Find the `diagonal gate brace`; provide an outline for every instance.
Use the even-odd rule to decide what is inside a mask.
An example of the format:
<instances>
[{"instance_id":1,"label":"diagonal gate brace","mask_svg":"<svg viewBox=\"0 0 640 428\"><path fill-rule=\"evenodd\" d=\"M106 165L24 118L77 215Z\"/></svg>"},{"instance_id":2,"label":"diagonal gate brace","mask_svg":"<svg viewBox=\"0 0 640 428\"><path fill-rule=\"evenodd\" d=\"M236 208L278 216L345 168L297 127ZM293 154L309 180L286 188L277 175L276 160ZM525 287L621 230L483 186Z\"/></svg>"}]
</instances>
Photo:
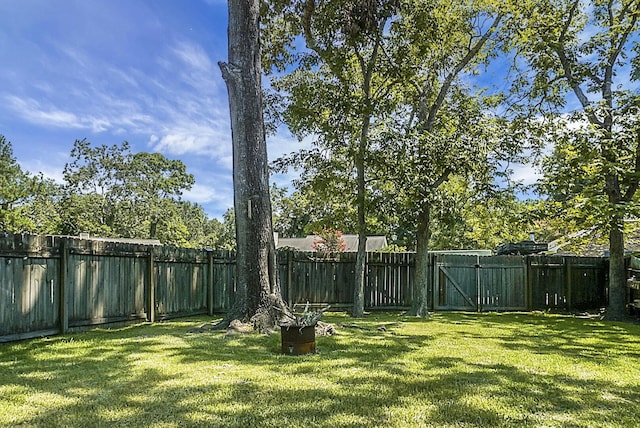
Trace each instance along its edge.
<instances>
[{"instance_id":1,"label":"diagonal gate brace","mask_svg":"<svg viewBox=\"0 0 640 428\"><path fill-rule=\"evenodd\" d=\"M472 307L476 308L476 305L472 299L464 293L464 292L453 276L444 266L440 266L441 271L442 271L449 280L454 287L462 296Z\"/></svg>"}]
</instances>

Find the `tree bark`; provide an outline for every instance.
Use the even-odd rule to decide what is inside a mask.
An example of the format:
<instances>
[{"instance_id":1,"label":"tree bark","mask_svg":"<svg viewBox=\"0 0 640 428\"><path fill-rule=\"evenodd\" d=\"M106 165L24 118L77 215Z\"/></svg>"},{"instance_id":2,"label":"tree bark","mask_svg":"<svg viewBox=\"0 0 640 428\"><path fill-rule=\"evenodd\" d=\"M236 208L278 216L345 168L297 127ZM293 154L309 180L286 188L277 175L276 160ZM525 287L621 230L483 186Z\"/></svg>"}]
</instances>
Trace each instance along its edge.
<instances>
[{"instance_id":1,"label":"tree bark","mask_svg":"<svg viewBox=\"0 0 640 428\"><path fill-rule=\"evenodd\" d=\"M358 183L357 188L358 222L358 245L355 270L354 299L354 303L352 311L352 316L356 317L360 317L364 316L364 292L366 276L366 248L367 232L365 214L366 207L365 202L365 192L364 161L363 154L358 156L357 165L357 179Z\"/></svg>"},{"instance_id":2,"label":"tree bark","mask_svg":"<svg viewBox=\"0 0 640 428\"><path fill-rule=\"evenodd\" d=\"M610 173L605 176L605 192L612 210L609 221L609 299L606 316L610 320L620 320L625 318L626 312L626 273L624 256L625 252L624 237L624 214L619 211L619 206L627 201L623 199L619 175ZM603 121L606 136L601 143L603 156L608 162L615 163L617 158L609 151L608 146L613 139L612 135L613 123L611 115L606 115ZM613 105L610 97L607 102Z\"/></svg>"},{"instance_id":3,"label":"tree bark","mask_svg":"<svg viewBox=\"0 0 640 428\"><path fill-rule=\"evenodd\" d=\"M260 0L229 0L228 54L229 63L218 62L228 89L232 133L234 201L237 249L236 293L234 305L227 317L227 321L237 318L244 322L251 321L256 329L263 331L271 330L281 318L281 311L287 310L281 296L278 277L271 215L272 211L269 190L269 174L262 105L260 48Z\"/></svg>"},{"instance_id":4,"label":"tree bark","mask_svg":"<svg viewBox=\"0 0 640 428\"><path fill-rule=\"evenodd\" d=\"M606 315L607 319L616 320L624 319L626 314L626 273L624 255L624 235L621 229L621 222L614 219L610 225L609 238L610 249L609 264L609 302Z\"/></svg>"},{"instance_id":5,"label":"tree bark","mask_svg":"<svg viewBox=\"0 0 640 428\"><path fill-rule=\"evenodd\" d=\"M418 215L417 227L416 258L416 267L415 280L413 285L412 300L412 307L410 311L410 315L421 317L429 317L429 301L428 301L430 281L429 280L429 255L428 251L430 236L430 217L431 205L425 201Z\"/></svg>"},{"instance_id":6,"label":"tree bark","mask_svg":"<svg viewBox=\"0 0 640 428\"><path fill-rule=\"evenodd\" d=\"M366 243L367 239L366 210L366 198L365 155L368 148L368 142L371 116L368 108L366 112L363 116L360 136L358 142L358 153L356 157L357 193L357 218L358 235L359 239L355 270L354 301L352 312L352 316L356 317L360 317L364 316L364 308L365 302L364 295L364 291L366 279ZM369 101L370 93L370 75L365 75L364 90L367 101Z\"/></svg>"}]
</instances>

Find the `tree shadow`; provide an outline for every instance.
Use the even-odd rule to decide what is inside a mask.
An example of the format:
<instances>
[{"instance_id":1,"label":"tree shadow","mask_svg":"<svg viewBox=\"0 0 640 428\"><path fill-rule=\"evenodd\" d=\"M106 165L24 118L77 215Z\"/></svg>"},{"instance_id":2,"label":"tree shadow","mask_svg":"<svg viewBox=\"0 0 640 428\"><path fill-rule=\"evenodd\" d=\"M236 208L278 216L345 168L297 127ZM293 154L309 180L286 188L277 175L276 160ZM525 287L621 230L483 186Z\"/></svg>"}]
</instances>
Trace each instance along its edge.
<instances>
[{"instance_id":1,"label":"tree shadow","mask_svg":"<svg viewBox=\"0 0 640 428\"><path fill-rule=\"evenodd\" d=\"M355 321L359 328L343 328L333 337L317 337L318 354L292 357L280 353L280 335L244 335L224 338L222 333L190 335L185 332L203 319L190 320L71 335L0 346L0 391L0 406L16 411L9 423L39 426L130 426L153 425L242 427L251 426L350 426L581 426L599 420L618 426L631 420L621 413L639 414L640 390L578 373L559 376L522 364L507 364L458 355L440 355L430 349L438 339L457 342L490 340L509 352L523 351L545 355L557 355L607 364L606 352L614 352L630 361L637 357L638 344L637 331L617 324L559 319L541 319L514 314L507 316L476 316L472 313L433 318L447 327L442 336L435 336L427 320L385 318ZM28 403L14 403L12 397L28 395ZM25 406L38 406L37 399L45 400L35 411L25 411ZM195 375L196 380L185 386L180 380ZM630 347L616 341L633 339ZM617 342L608 344L601 336L612 338ZM382 322L387 329L377 330Z\"/></svg>"}]
</instances>

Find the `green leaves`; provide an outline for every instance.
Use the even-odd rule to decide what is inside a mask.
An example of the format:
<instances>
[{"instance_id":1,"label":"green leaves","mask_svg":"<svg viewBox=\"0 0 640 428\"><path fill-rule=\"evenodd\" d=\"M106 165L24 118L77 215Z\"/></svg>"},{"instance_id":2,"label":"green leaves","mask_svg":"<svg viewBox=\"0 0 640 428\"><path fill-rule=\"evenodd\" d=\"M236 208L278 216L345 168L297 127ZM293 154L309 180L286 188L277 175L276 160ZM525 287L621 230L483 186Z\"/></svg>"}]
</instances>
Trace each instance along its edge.
<instances>
[{"instance_id":1,"label":"green leaves","mask_svg":"<svg viewBox=\"0 0 640 428\"><path fill-rule=\"evenodd\" d=\"M11 144L0 135L0 232L77 235L83 231L97 237L158 238L162 243L186 247L234 249L235 245L233 210L225 215L224 224L217 219L209 219L201 206L181 200L181 194L195 183L182 161L169 159L158 153L130 153L129 144L93 146L86 140L76 140L71 153L72 159L64 168L65 185L61 186L41 174L32 176L22 171L12 153Z\"/></svg>"},{"instance_id":2,"label":"green leaves","mask_svg":"<svg viewBox=\"0 0 640 428\"><path fill-rule=\"evenodd\" d=\"M11 143L6 140L4 136L0 136L0 230L17 233L27 232L38 233L50 233L55 230L58 225L59 215L54 207L58 189L53 181L44 179L41 175L32 176L22 170L13 155Z\"/></svg>"},{"instance_id":3,"label":"green leaves","mask_svg":"<svg viewBox=\"0 0 640 428\"><path fill-rule=\"evenodd\" d=\"M191 188L194 183L193 175L187 173L185 165L180 160L170 160L158 153L131 153L128 143L110 146L105 145L94 147L86 140L76 140L71 153L73 160L65 166L64 175L66 183L63 201L63 232L75 235L82 232L105 236L152 238L162 238L163 242L171 242L185 245L188 241L188 231L180 218L180 210L178 206L182 192Z\"/></svg>"},{"instance_id":4,"label":"green leaves","mask_svg":"<svg viewBox=\"0 0 640 428\"><path fill-rule=\"evenodd\" d=\"M542 166L544 177L541 183L541 191L562 204L568 216L586 228L596 225L602 230L609 230L615 218L622 219L639 214L636 193L640 176L640 165L638 133L640 126L637 115L616 116L613 135L607 138L604 131L589 124L583 116L577 114L563 120L557 120L557 127L549 136L554 142L553 151L543 159Z\"/></svg>"},{"instance_id":5,"label":"green leaves","mask_svg":"<svg viewBox=\"0 0 640 428\"><path fill-rule=\"evenodd\" d=\"M589 8L579 8L576 1L546 2L537 6L535 20L524 20L522 24L529 37L520 41L522 48L529 50L523 54L535 75L540 88L538 95L553 103L569 95L579 100L580 106L574 114L552 119L553 128L549 130L548 138L553 144L553 151L545 157L542 165L545 178L541 184L543 191L562 204L568 217L585 228L596 225L602 230L621 229L622 220L637 213L636 193L640 175L640 149L638 109L638 91L628 87L628 82L637 78L638 39L640 32L638 23L640 2L636 0L589 2Z\"/></svg>"},{"instance_id":6,"label":"green leaves","mask_svg":"<svg viewBox=\"0 0 640 428\"><path fill-rule=\"evenodd\" d=\"M482 99L466 82L464 77L495 56L503 12L491 2L424 2L420 1L386 2L288 2L290 9L300 11L299 26L290 25L306 43L306 50L297 44L294 51L315 59L309 62L291 62L289 73L273 78L273 87L283 95L282 119L299 139L310 135L314 140L314 148L276 161L278 168L296 167L302 172L297 188L305 198L312 194L314 225L321 213L327 226L353 231L354 206L361 200L366 225L386 232L391 227L404 230L403 236L411 236L416 227L416 215L426 201L444 201L437 188L452 176L473 177L470 182L484 183L476 188L489 187L499 162L515 151L510 141L497 139L500 123L485 110L492 109L503 99L498 93ZM266 29L273 24L267 20Z\"/></svg>"},{"instance_id":7,"label":"green leaves","mask_svg":"<svg viewBox=\"0 0 640 428\"><path fill-rule=\"evenodd\" d=\"M13 151L10 143L2 136L0 136L0 208L6 210L11 209L13 205L22 201L29 195L31 183L27 174L23 172L13 155Z\"/></svg>"}]
</instances>

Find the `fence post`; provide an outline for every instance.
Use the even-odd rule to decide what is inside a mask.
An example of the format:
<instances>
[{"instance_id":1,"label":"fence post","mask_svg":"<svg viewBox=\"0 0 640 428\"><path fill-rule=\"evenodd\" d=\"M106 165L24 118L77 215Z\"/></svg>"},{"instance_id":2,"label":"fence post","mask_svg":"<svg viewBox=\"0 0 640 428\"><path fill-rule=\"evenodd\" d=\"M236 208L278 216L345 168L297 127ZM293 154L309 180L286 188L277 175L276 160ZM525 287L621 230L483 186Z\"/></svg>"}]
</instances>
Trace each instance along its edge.
<instances>
[{"instance_id":1,"label":"fence post","mask_svg":"<svg viewBox=\"0 0 640 428\"><path fill-rule=\"evenodd\" d=\"M208 312L211 317L214 313L215 303L215 298L214 285L215 281L214 270L214 262L213 251L207 250L208 260L208 295L207 300Z\"/></svg>"},{"instance_id":2,"label":"fence post","mask_svg":"<svg viewBox=\"0 0 640 428\"><path fill-rule=\"evenodd\" d=\"M67 296L67 279L68 249L67 238L61 238L60 248L59 269L59 325L60 333L63 334L68 331L68 324L69 318Z\"/></svg>"},{"instance_id":3,"label":"fence post","mask_svg":"<svg viewBox=\"0 0 640 428\"><path fill-rule=\"evenodd\" d=\"M566 261L565 268L565 273L566 277L565 279L565 283L566 291L565 289L566 296L566 300L567 310L570 310L572 307L572 258L568 257L563 259Z\"/></svg>"},{"instance_id":4,"label":"fence post","mask_svg":"<svg viewBox=\"0 0 640 428\"><path fill-rule=\"evenodd\" d=\"M436 254L429 254L429 260L427 263L427 275L431 286L429 288L429 294L428 298L431 298L431 305L427 307L432 311L430 312L435 312L436 308L436 295L435 291L436 287L436 274L437 270L436 267ZM414 253L413 259L414 267L416 262ZM411 281L411 287L415 283L415 281Z\"/></svg>"},{"instance_id":5,"label":"fence post","mask_svg":"<svg viewBox=\"0 0 640 428\"><path fill-rule=\"evenodd\" d=\"M149 250L148 269L148 279L147 308L147 321L151 322L155 322L155 280L154 257L154 251L152 246Z\"/></svg>"},{"instance_id":6,"label":"fence post","mask_svg":"<svg viewBox=\"0 0 640 428\"><path fill-rule=\"evenodd\" d=\"M432 306L431 310L435 312L436 305L435 301L436 299L440 300L440 279L439 260L439 256L436 254L431 254L429 258L431 262L432 285L431 290L432 288L431 296L432 294Z\"/></svg>"},{"instance_id":7,"label":"fence post","mask_svg":"<svg viewBox=\"0 0 640 428\"><path fill-rule=\"evenodd\" d=\"M530 278L531 258L530 254L523 257L524 271L524 281L525 291L524 289L525 297L525 306L528 312L532 310L532 292L533 294Z\"/></svg>"},{"instance_id":8,"label":"fence post","mask_svg":"<svg viewBox=\"0 0 640 428\"><path fill-rule=\"evenodd\" d=\"M287 263L286 267L287 277L287 299L289 304L293 309L293 305L296 303L293 298L293 288L292 281L293 273L292 275L293 263L293 254L294 254L292 250L287 250Z\"/></svg>"},{"instance_id":9,"label":"fence post","mask_svg":"<svg viewBox=\"0 0 640 428\"><path fill-rule=\"evenodd\" d=\"M481 267L480 260L480 256L476 255L475 273L476 285L476 292L477 296L476 298L477 312L483 312L483 294L484 296L483 289L481 283L480 271Z\"/></svg>"}]
</instances>

